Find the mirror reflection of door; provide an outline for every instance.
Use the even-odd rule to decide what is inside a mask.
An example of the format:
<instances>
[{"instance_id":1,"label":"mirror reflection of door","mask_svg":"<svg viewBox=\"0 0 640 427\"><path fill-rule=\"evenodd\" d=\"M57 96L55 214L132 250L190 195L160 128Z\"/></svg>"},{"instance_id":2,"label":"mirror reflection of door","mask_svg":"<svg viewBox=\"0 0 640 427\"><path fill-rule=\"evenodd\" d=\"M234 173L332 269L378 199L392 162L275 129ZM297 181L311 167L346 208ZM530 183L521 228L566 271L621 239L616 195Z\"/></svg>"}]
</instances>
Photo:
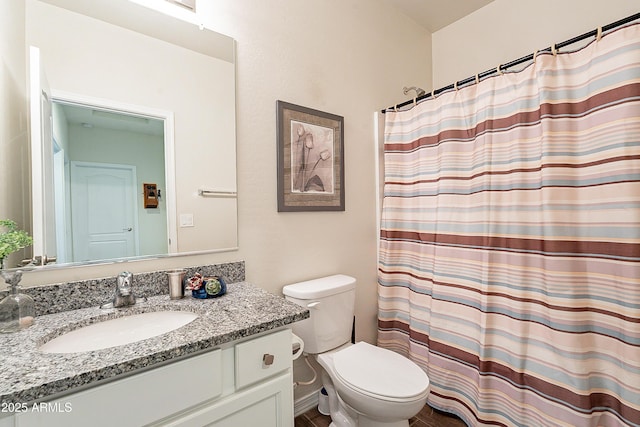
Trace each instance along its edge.
<instances>
[{"instance_id":1,"label":"mirror reflection of door","mask_svg":"<svg viewBox=\"0 0 640 427\"><path fill-rule=\"evenodd\" d=\"M71 161L71 209L73 213L71 224L73 255L73 261L87 261L139 256L137 234L138 226L137 222L136 171L135 166L100 163L80 162Z\"/></svg>"},{"instance_id":2,"label":"mirror reflection of door","mask_svg":"<svg viewBox=\"0 0 640 427\"><path fill-rule=\"evenodd\" d=\"M81 262L139 256L168 253L167 208L161 197L157 209L145 209L142 204L142 182L156 182L161 192L165 187L164 121L159 119L100 109L95 107L63 102L53 100L53 114L55 147L62 159L54 162L56 212L61 212L64 219L58 220L56 226L56 238L58 249L58 263Z\"/></svg>"}]
</instances>

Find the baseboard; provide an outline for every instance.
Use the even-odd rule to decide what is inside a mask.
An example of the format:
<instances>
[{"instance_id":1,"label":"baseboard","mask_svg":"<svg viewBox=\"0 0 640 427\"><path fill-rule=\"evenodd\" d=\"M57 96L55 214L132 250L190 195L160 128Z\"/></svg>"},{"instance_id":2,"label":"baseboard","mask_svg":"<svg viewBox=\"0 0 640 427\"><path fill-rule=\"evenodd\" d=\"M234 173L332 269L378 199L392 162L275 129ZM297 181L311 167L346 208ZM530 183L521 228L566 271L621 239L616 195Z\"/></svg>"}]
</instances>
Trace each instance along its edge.
<instances>
[{"instance_id":1,"label":"baseboard","mask_svg":"<svg viewBox=\"0 0 640 427\"><path fill-rule=\"evenodd\" d=\"M296 417L312 409L318 405L319 399L319 394L320 388L306 395L295 400L294 405L294 414Z\"/></svg>"}]
</instances>

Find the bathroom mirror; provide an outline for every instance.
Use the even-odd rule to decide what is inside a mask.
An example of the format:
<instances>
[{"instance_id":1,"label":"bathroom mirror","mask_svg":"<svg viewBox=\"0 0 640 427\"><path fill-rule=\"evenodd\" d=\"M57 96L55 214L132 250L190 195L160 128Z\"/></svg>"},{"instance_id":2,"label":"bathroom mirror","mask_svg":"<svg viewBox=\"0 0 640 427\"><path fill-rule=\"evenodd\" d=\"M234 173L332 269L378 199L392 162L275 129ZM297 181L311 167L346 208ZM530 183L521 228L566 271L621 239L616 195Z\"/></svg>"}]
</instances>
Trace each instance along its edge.
<instances>
[{"instance_id":1,"label":"bathroom mirror","mask_svg":"<svg viewBox=\"0 0 640 427\"><path fill-rule=\"evenodd\" d=\"M199 27L192 22L174 18L126 0L26 0L25 29L27 46L37 46L40 52L40 67L46 76L57 110L75 116L67 125L78 138L85 138L99 126L75 117L80 111L68 109L70 105L86 108L85 114L105 118L111 114L112 122L133 122L154 119L131 111L159 111L172 122L164 127L164 151L168 137L172 137L171 150L164 158L157 158L163 149L148 151L149 163L154 158L154 169L135 182L135 197L121 207L137 212L139 251L116 257L114 252L95 250L91 256L72 257L75 235L60 246L35 244L33 248L43 247L41 255L51 258L63 254L55 265L102 262L107 260L231 250L237 249L237 224L235 138L235 44L231 38ZM73 142L84 155L78 157L69 151L56 159L63 171L84 162L123 165L137 164L138 176L143 169L143 153L115 156L115 151L124 151L121 133L97 141ZM65 218L52 219L56 211L45 195L42 205L42 235L51 235L49 223L64 224ZM108 195L103 185L85 190L83 203L101 209L96 205ZM68 177L59 173L61 181L67 180L70 188L81 172L70 172ZM54 147L60 152L60 141L53 141ZM152 242L150 235L165 242ZM79 215L73 208L67 216ZM42 165L41 171L56 170ZM32 203L37 210L38 200Z\"/></svg>"}]
</instances>

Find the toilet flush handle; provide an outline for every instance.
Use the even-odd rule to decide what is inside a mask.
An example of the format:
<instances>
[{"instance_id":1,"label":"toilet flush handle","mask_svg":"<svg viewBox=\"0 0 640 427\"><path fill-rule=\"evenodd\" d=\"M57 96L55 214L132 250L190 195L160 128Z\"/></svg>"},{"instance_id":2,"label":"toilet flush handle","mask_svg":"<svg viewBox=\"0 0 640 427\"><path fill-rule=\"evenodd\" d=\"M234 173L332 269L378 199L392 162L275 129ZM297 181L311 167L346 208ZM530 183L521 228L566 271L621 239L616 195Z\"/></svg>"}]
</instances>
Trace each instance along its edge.
<instances>
[{"instance_id":1,"label":"toilet flush handle","mask_svg":"<svg viewBox=\"0 0 640 427\"><path fill-rule=\"evenodd\" d=\"M321 302L319 301L316 301L312 302L308 304L307 303L307 308L311 308L310 309L317 307Z\"/></svg>"}]
</instances>

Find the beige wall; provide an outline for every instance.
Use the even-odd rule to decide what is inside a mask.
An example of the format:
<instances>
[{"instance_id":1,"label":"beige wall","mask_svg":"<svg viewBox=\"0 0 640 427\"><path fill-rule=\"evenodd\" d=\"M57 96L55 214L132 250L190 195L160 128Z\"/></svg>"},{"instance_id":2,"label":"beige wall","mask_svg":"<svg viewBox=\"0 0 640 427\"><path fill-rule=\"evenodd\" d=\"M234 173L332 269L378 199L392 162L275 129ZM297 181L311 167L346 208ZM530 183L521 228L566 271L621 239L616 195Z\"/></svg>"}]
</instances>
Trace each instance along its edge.
<instances>
[{"instance_id":1,"label":"beige wall","mask_svg":"<svg viewBox=\"0 0 640 427\"><path fill-rule=\"evenodd\" d=\"M136 272L245 259L248 280L276 294L288 283L336 273L350 274L358 280L356 313L358 338L375 343L377 306L376 295L376 200L374 147L374 113L392 103L407 99L402 93L403 86L431 87L430 34L411 20L385 5L367 0L242 0L220 0L216 2L200 2L199 11L209 28L235 38L237 42L236 86L239 251L127 263L127 269ZM345 128L345 164L346 212L328 212L278 213L276 199L276 99L343 116ZM116 275L124 266L114 265L85 267L25 275L25 282L35 284Z\"/></svg>"},{"instance_id":2,"label":"beige wall","mask_svg":"<svg viewBox=\"0 0 640 427\"><path fill-rule=\"evenodd\" d=\"M283 285L302 280L338 273L353 275L357 280L356 325L357 339L376 342L377 290L376 187L374 117L377 110L404 99L402 86L430 87L430 34L405 17L371 0L244 0L222 0L212 15L211 26L237 40L238 134L238 160L240 257L246 260L247 279L279 294ZM276 99L344 116L346 212L320 212L278 213L276 199ZM295 365L295 380L307 380L313 375L300 358ZM320 387L317 380L313 385L295 389L296 400Z\"/></svg>"},{"instance_id":3,"label":"beige wall","mask_svg":"<svg viewBox=\"0 0 640 427\"><path fill-rule=\"evenodd\" d=\"M439 88L490 69L494 69L499 65L532 53L537 49L542 49L616 21L638 12L640 8L640 2L636 0L538 0L534 1L520 0L496 0L472 14L434 33L432 37L432 59L434 88Z\"/></svg>"},{"instance_id":4,"label":"beige wall","mask_svg":"<svg viewBox=\"0 0 640 427\"><path fill-rule=\"evenodd\" d=\"M404 98L402 86L430 86L430 34L407 18L381 4L367 0L243 0L217 1L210 23L214 29L237 39L237 84L239 215L240 250L238 255L247 262L247 279L279 294L283 285L302 280L338 273L350 274L358 280L356 313L358 338L373 342L376 338L376 257L374 112ZM276 99L344 116L346 212L278 213L276 201Z\"/></svg>"},{"instance_id":5,"label":"beige wall","mask_svg":"<svg viewBox=\"0 0 640 427\"><path fill-rule=\"evenodd\" d=\"M30 218L23 215L25 210L23 193L29 194L29 173L19 166L28 163L28 141L27 133L28 129L26 95L26 77L24 39L24 22L25 8L22 1L1 1L0 6L0 182L11 182L7 192L0 192L0 219L11 219L17 222L21 228L30 229ZM24 253L20 251L11 256L6 264L11 265L24 257Z\"/></svg>"}]
</instances>

